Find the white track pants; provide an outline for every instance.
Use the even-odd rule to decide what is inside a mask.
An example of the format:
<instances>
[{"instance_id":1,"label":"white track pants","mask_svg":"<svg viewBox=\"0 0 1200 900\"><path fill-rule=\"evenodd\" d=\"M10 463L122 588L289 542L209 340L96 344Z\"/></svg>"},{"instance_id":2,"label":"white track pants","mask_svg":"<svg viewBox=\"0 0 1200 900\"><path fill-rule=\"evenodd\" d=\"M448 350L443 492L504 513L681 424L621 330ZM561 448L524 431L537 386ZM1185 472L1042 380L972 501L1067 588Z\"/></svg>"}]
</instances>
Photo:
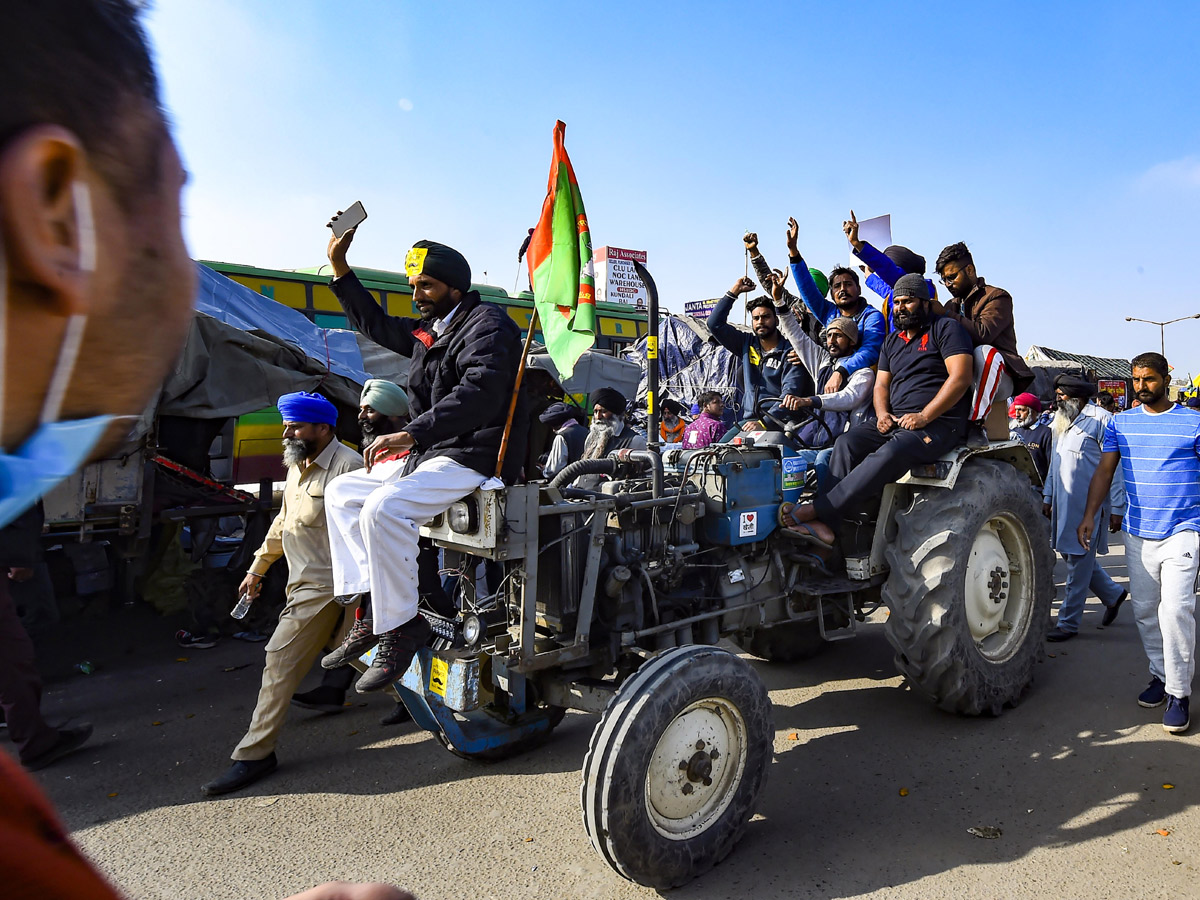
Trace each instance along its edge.
<instances>
[{"instance_id":1,"label":"white track pants","mask_svg":"<svg viewBox=\"0 0 1200 900\"><path fill-rule=\"evenodd\" d=\"M1013 382L1006 370L1006 366L1000 351L991 345L979 345L974 349L973 370L973 396L969 419L973 422L985 420L993 403L996 398L1007 399L1013 392Z\"/></svg>"},{"instance_id":2,"label":"white track pants","mask_svg":"<svg viewBox=\"0 0 1200 900\"><path fill-rule=\"evenodd\" d=\"M1190 696L1195 667L1195 585L1200 554L1200 533L1188 530L1160 540L1143 539L1129 534L1124 535L1129 581L1130 598L1145 652L1148 658L1150 674L1164 681L1167 693L1180 698Z\"/></svg>"},{"instance_id":3,"label":"white track pants","mask_svg":"<svg viewBox=\"0 0 1200 900\"><path fill-rule=\"evenodd\" d=\"M418 595L417 566L419 527L488 481L487 477L447 457L436 457L420 463L409 475L401 477L404 461L394 461L339 476L327 485L325 506L329 528L335 595L371 591L374 633L380 634L405 624L417 614Z\"/></svg>"}]
</instances>

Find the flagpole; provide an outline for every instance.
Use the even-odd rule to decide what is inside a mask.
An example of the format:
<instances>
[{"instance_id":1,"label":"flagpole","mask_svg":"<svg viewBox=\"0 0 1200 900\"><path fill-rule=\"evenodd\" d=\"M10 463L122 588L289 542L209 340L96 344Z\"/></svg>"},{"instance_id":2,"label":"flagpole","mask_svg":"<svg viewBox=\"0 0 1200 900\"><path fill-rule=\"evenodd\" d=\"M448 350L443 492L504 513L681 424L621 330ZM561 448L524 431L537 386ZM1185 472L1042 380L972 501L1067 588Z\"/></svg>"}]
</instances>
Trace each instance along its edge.
<instances>
[{"instance_id":1,"label":"flagpole","mask_svg":"<svg viewBox=\"0 0 1200 900\"><path fill-rule=\"evenodd\" d=\"M495 475L500 477L510 441L511 431L527 361L538 322L538 312L535 306L530 318L527 332L514 384L512 397L499 451ZM527 477L531 474L526 472Z\"/></svg>"}]
</instances>

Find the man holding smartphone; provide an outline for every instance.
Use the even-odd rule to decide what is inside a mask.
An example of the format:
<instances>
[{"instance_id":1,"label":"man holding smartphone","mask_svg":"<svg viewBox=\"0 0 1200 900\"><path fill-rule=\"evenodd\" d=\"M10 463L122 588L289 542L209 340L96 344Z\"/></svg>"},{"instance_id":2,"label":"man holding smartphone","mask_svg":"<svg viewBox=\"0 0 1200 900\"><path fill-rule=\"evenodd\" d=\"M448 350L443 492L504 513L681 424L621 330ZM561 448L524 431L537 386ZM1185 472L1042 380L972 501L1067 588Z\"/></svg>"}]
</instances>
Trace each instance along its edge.
<instances>
[{"instance_id":1,"label":"man holding smartphone","mask_svg":"<svg viewBox=\"0 0 1200 900\"><path fill-rule=\"evenodd\" d=\"M345 257L354 235L353 229L329 240L328 253L334 276L331 286L353 327L380 345L411 358L409 381L410 422L402 431L377 437L365 452L366 469L334 479L326 494L335 591L344 602L359 603L356 622L341 647L321 660L325 668L340 668L378 644L371 666L356 685L359 692L379 691L398 680L431 632L429 623L418 614L419 527L460 499L493 479L521 355L521 331L501 307L483 302L472 288L470 266L458 251L437 242L418 241L406 256L405 268L420 320L386 315L349 266ZM518 477L528 430L527 403L517 403L503 475L509 482Z\"/></svg>"}]
</instances>

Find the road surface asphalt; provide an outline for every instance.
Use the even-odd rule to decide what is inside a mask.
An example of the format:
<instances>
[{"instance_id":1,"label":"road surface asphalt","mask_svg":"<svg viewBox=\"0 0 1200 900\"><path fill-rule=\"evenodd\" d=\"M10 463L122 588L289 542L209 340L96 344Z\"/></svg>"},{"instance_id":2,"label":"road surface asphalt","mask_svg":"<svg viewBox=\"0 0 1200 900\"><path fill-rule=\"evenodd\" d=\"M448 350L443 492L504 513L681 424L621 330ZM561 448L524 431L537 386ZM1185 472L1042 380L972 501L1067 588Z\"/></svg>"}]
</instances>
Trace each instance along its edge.
<instances>
[{"instance_id":1,"label":"road surface asphalt","mask_svg":"<svg viewBox=\"0 0 1200 900\"><path fill-rule=\"evenodd\" d=\"M38 644L48 681L44 707L52 721L94 721L97 733L83 750L36 775L87 854L132 898L280 898L327 879L382 880L405 886L423 898L636 898L657 893L619 878L591 849L580 821L580 769L595 717L570 712L547 747L492 766L457 759L413 725L380 727L389 699L351 694L352 705L336 716L293 710L279 744L280 770L240 794L206 801L198 787L221 772L249 720L261 671L262 645L226 640L209 650L183 650L172 641L177 625L140 606L77 619ZM1092 598L1075 641L1050 646L1026 701L998 718L963 719L937 711L907 688L895 671L879 613L860 627L857 639L828 646L815 660L785 667L756 662L774 701L775 756L756 816L732 856L703 878L669 894L679 900L756 897L994 898L998 897L1141 898L1200 896L1200 724L1181 738L1163 733L1160 710L1142 710L1134 700L1149 676L1129 606L1111 628L1100 628L1101 606ZM1105 562L1116 579L1126 581L1120 542ZM985 840L967 831L986 826L1000 829L1000 837ZM85 656L97 665L87 677L72 667Z\"/></svg>"}]
</instances>

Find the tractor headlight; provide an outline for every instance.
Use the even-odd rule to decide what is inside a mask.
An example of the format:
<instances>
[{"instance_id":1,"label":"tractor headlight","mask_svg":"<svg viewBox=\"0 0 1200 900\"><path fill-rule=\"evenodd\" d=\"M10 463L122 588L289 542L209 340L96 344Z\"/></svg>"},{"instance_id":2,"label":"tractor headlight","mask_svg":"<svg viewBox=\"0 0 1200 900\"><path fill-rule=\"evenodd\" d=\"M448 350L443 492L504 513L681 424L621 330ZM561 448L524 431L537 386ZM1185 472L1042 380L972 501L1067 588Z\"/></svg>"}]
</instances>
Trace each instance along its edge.
<instances>
[{"instance_id":1,"label":"tractor headlight","mask_svg":"<svg viewBox=\"0 0 1200 900\"><path fill-rule=\"evenodd\" d=\"M482 620L478 615L473 614L469 614L463 619L462 630L462 634L465 644L470 648L476 648L480 644L485 632L484 624Z\"/></svg>"},{"instance_id":2,"label":"tractor headlight","mask_svg":"<svg viewBox=\"0 0 1200 900\"><path fill-rule=\"evenodd\" d=\"M478 529L478 511L473 500L467 499L454 502L449 508L447 515L451 530L459 534L472 534Z\"/></svg>"}]
</instances>

